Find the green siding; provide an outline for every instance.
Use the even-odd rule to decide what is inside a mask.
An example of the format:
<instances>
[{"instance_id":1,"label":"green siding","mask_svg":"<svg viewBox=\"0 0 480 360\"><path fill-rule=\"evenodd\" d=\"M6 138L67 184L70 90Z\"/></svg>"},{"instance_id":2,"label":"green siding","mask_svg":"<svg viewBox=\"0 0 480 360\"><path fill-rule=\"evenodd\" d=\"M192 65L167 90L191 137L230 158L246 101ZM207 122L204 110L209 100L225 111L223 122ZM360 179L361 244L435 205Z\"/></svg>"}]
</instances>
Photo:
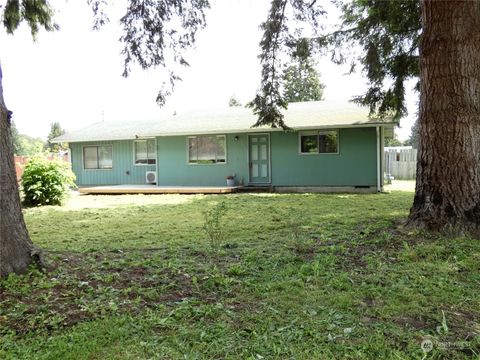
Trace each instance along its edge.
<instances>
[{"instance_id":1,"label":"green siding","mask_svg":"<svg viewBox=\"0 0 480 360\"><path fill-rule=\"evenodd\" d=\"M155 165L142 166L134 165L133 154L133 141L128 141L107 141L83 143L74 143L70 144L72 159L72 166L77 178L76 182L78 186L95 185L139 184L145 184L145 171L156 171ZM113 162L112 169L108 170L104 169L91 169L87 170L83 169L83 147L87 145L106 145L108 144L113 146Z\"/></svg>"},{"instance_id":2,"label":"green siding","mask_svg":"<svg viewBox=\"0 0 480 360\"><path fill-rule=\"evenodd\" d=\"M159 185L164 186L226 186L225 176L235 173L237 182L243 180L245 184L248 180L247 139L247 134L226 134L227 147L227 158L225 164L188 164L187 159L187 147L186 136L182 136L162 137L158 138L159 180ZM238 136L238 140L235 140L235 136Z\"/></svg>"},{"instance_id":3,"label":"green siding","mask_svg":"<svg viewBox=\"0 0 480 360\"><path fill-rule=\"evenodd\" d=\"M376 186L376 132L375 128L339 129L339 154L326 154L304 155L299 154L298 133L294 132L285 133L273 131L270 136L271 148L271 178L273 186ZM248 134L227 134L227 162L223 164L187 164L187 136L157 137L158 186L222 186L226 184L225 176L235 173L237 182L242 181L248 185ZM71 143L73 169L77 176L77 185L138 184L145 184L145 171L156 171L156 166L134 166L133 161L133 140L123 141L76 143ZM82 150L84 145L113 144L113 170L83 170Z\"/></svg>"},{"instance_id":4,"label":"green siding","mask_svg":"<svg viewBox=\"0 0 480 360\"><path fill-rule=\"evenodd\" d=\"M311 155L299 154L299 133L271 133L271 150L272 184L276 186L376 186L376 159L377 155L376 142L376 128L359 128L355 129L339 129L339 154L315 154Z\"/></svg>"}]
</instances>

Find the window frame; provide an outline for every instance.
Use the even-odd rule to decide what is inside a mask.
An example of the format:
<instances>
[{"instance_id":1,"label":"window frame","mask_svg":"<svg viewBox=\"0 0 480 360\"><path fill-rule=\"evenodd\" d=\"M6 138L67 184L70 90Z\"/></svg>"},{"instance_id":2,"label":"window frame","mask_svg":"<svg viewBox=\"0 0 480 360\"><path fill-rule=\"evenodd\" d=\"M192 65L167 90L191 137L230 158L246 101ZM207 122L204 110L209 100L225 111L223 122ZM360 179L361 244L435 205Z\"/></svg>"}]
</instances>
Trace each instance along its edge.
<instances>
[{"instance_id":1,"label":"window frame","mask_svg":"<svg viewBox=\"0 0 480 360\"><path fill-rule=\"evenodd\" d=\"M323 129L321 130L315 130L299 131L298 136L298 154L303 156L328 155L338 155L340 152L340 133L339 129ZM320 145L319 136L328 134L330 132L336 132L337 136L337 152L320 152ZM311 136L314 135L317 137L317 152L302 152L302 144L301 140L302 136Z\"/></svg>"},{"instance_id":2,"label":"window frame","mask_svg":"<svg viewBox=\"0 0 480 360\"><path fill-rule=\"evenodd\" d=\"M133 144L132 148L133 154L133 165L136 166L156 166L157 164L157 139L154 137L150 138L142 138L133 140ZM147 163L149 159L150 160L148 152L148 140L154 140L155 148L154 158L155 162L154 164L150 164L146 163L147 164L137 163L136 160L136 148L135 143L144 141L147 142Z\"/></svg>"},{"instance_id":3,"label":"window frame","mask_svg":"<svg viewBox=\"0 0 480 360\"><path fill-rule=\"evenodd\" d=\"M84 171L96 171L100 170L105 171L109 171L113 170L113 162L114 158L113 151L113 144L97 144L93 145L83 145L82 148L82 166ZM97 149L97 166L99 166L99 155L98 148L101 147L110 147L112 156L111 158L112 166L108 168L103 168L99 167L95 168L89 168L85 167L85 148L89 148L90 147L96 147Z\"/></svg>"},{"instance_id":4,"label":"window frame","mask_svg":"<svg viewBox=\"0 0 480 360\"><path fill-rule=\"evenodd\" d=\"M191 135L186 137L186 161L187 165L200 166L209 166L226 165L227 163L227 135L225 134L203 134L201 135ZM200 137L223 137L225 142L225 161L223 162L217 162L217 158L215 153L215 162L211 163L205 163L191 162L190 159L190 142L189 140L193 138L197 138ZM197 157L198 159L198 155L197 153Z\"/></svg>"}]
</instances>

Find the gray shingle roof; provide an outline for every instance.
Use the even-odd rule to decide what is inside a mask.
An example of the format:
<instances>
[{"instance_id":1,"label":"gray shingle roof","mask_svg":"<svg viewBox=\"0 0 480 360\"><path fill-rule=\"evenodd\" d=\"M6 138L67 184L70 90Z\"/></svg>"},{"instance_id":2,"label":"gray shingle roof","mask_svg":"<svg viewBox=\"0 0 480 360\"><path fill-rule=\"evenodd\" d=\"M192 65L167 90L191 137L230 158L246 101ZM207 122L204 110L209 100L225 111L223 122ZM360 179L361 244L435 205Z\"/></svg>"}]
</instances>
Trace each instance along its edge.
<instances>
[{"instance_id":1,"label":"gray shingle roof","mask_svg":"<svg viewBox=\"0 0 480 360\"><path fill-rule=\"evenodd\" d=\"M198 112L179 114L161 118L157 121L102 122L96 123L79 130L70 132L54 139L53 142L79 142L109 140L126 140L144 137L222 133L258 132L259 130L272 131L279 130L266 127L258 128L251 127L256 121L256 117L250 109L236 107L218 111ZM386 120L369 118L368 109L349 102L336 103L322 101L316 102L291 103L284 113L286 124L296 130L319 128L350 127L384 125L391 127L395 125L390 119Z\"/></svg>"}]
</instances>

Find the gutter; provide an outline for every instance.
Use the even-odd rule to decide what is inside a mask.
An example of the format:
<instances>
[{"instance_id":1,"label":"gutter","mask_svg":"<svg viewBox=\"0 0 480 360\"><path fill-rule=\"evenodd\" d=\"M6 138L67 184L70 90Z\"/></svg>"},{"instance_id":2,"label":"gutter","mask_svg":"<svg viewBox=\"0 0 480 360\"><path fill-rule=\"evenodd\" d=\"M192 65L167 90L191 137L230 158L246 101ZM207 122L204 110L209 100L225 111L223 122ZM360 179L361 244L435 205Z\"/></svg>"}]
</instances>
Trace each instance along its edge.
<instances>
[{"instance_id":1,"label":"gutter","mask_svg":"<svg viewBox=\"0 0 480 360\"><path fill-rule=\"evenodd\" d=\"M155 137L185 136L200 135L216 135L250 133L271 132L282 132L286 131L280 128L249 128L247 129L219 130L209 131L198 131L178 132L156 133L145 135L140 134L129 136L124 136L116 138L77 139L64 139L56 138L51 140L52 143L66 143L87 142L110 141L132 140L139 139L145 139ZM360 124L338 125L316 126L310 126L296 127L291 130L286 130L293 132L311 130L333 129L356 128L370 128L375 127L377 130L381 127L392 127L396 125L395 123L371 123L369 124Z\"/></svg>"}]
</instances>

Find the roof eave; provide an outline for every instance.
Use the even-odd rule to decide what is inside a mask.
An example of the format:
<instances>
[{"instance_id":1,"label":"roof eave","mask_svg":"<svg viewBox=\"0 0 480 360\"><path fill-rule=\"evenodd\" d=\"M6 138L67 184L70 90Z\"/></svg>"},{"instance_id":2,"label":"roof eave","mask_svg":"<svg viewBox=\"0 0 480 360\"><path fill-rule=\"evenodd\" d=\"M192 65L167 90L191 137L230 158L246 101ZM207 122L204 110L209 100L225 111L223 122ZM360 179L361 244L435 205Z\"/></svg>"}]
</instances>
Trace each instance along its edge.
<instances>
[{"instance_id":1,"label":"roof eave","mask_svg":"<svg viewBox=\"0 0 480 360\"><path fill-rule=\"evenodd\" d=\"M67 139L59 137L51 140L52 143L68 143L89 142L133 140L151 137L161 137L182 136L205 135L231 134L246 133L271 132L281 132L285 130L278 128L271 128L262 127L258 128L237 129L225 130L200 131L176 132L169 132L155 133L131 136L112 138L82 139L74 139L76 138ZM292 131L297 131L321 129L357 128L364 128L381 126L386 127L391 127L398 126L398 124L393 122L369 122L369 123L335 125L323 125L321 126L317 125L292 127Z\"/></svg>"}]
</instances>

